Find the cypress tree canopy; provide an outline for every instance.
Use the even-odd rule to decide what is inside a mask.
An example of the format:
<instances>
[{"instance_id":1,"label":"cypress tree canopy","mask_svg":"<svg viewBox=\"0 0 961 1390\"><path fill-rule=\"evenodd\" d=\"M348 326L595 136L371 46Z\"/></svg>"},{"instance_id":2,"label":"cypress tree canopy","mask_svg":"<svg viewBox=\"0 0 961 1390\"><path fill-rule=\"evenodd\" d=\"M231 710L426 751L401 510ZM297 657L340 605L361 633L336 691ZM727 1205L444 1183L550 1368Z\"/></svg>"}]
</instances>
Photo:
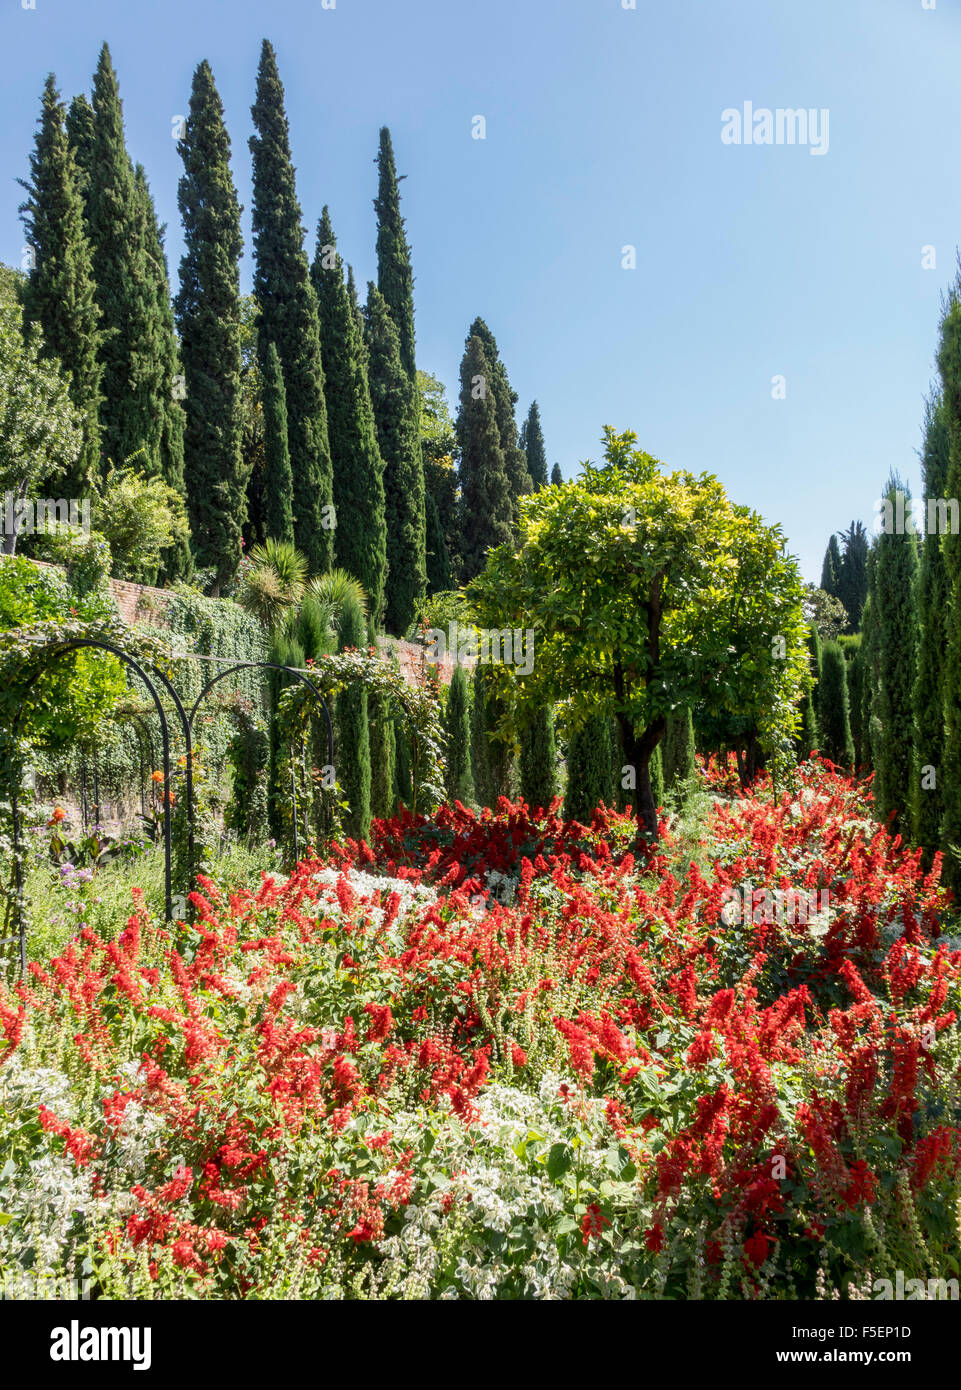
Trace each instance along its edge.
<instances>
[{"instance_id":1,"label":"cypress tree canopy","mask_svg":"<svg viewBox=\"0 0 961 1390\"><path fill-rule=\"evenodd\" d=\"M510 541L512 513L511 496L497 424L495 395L492 386L492 372L480 337L472 336L468 340L461 366L460 408L457 421L457 431L461 454L460 465L463 548L462 581L473 579L483 570L488 550Z\"/></svg>"},{"instance_id":2,"label":"cypress tree canopy","mask_svg":"<svg viewBox=\"0 0 961 1390\"><path fill-rule=\"evenodd\" d=\"M328 431L333 473L334 502L338 521L335 542L337 563L361 582L367 594L372 621L382 621L388 555L383 462L379 449L364 352L327 207L318 224L316 252L311 273L318 302L321 330L321 346L328 403Z\"/></svg>"},{"instance_id":3,"label":"cypress tree canopy","mask_svg":"<svg viewBox=\"0 0 961 1390\"><path fill-rule=\"evenodd\" d=\"M83 424L83 447L70 476L61 480L68 495L81 496L99 476L100 468L98 408L100 402L99 311L95 302L91 253L84 230L84 204L79 185L79 171L64 128L64 110L52 73L46 82L34 151L30 157L31 182L20 181L29 196L21 207L27 239L35 254L35 265L24 287L24 322L40 326L46 353L56 357L70 376L69 394Z\"/></svg>"},{"instance_id":4,"label":"cypress tree canopy","mask_svg":"<svg viewBox=\"0 0 961 1390\"><path fill-rule=\"evenodd\" d=\"M876 797L879 815L884 821L894 812L893 830L906 832L913 798L914 690L917 653L917 596L918 552L917 537L912 533L883 532L878 539L876 575L879 683L875 708L881 724L880 747L876 749L877 777ZM895 506L897 491L904 493L906 511L910 500L900 479L891 477L886 496Z\"/></svg>"},{"instance_id":5,"label":"cypress tree canopy","mask_svg":"<svg viewBox=\"0 0 961 1390\"><path fill-rule=\"evenodd\" d=\"M292 504L292 476L289 453L286 396L279 356L275 344L269 343L263 374L264 464L263 512L266 536L293 545L294 539Z\"/></svg>"},{"instance_id":6,"label":"cypress tree canopy","mask_svg":"<svg viewBox=\"0 0 961 1390\"><path fill-rule=\"evenodd\" d=\"M939 845L944 806L946 653L949 588L943 548L936 530L927 531L922 542L918 597L919 617L919 652L914 696L916 745L915 794L913 830L915 840L925 848L927 867ZM926 401L922 455L923 492L926 498L948 497L948 477L950 462L950 429L941 395ZM931 777L924 769L934 769L933 786Z\"/></svg>"},{"instance_id":7,"label":"cypress tree canopy","mask_svg":"<svg viewBox=\"0 0 961 1390\"><path fill-rule=\"evenodd\" d=\"M524 427L521 445L525 453L527 470L534 490L538 490L548 485L547 456L541 424L538 404L536 400L531 405Z\"/></svg>"},{"instance_id":8,"label":"cypress tree canopy","mask_svg":"<svg viewBox=\"0 0 961 1390\"><path fill-rule=\"evenodd\" d=\"M424 487L418 424L418 410L415 384L405 372L400 354L399 337L382 293L370 282L365 317L369 384L380 452L384 462L384 482L388 570L384 621L388 632L401 636L413 621L417 603L426 591L426 553Z\"/></svg>"},{"instance_id":9,"label":"cypress tree canopy","mask_svg":"<svg viewBox=\"0 0 961 1390\"><path fill-rule=\"evenodd\" d=\"M241 534L246 517L247 469L242 452L243 413L241 387L241 310L239 264L243 245L238 201L230 170L230 142L223 118L223 109L209 64L204 60L195 71L186 126L179 148L185 170L178 189L178 203L183 221L186 250L180 266L180 290L176 303L186 390L185 407L184 474L193 541L200 565L215 568L218 586L234 577L239 563Z\"/></svg>"},{"instance_id":10,"label":"cypress tree canopy","mask_svg":"<svg viewBox=\"0 0 961 1390\"><path fill-rule=\"evenodd\" d=\"M520 497L534 491L523 451L519 448L515 412L518 395L512 389L493 334L482 318L478 317L471 326L469 337L478 337L483 345L490 373L489 387L493 393L497 428L511 498L512 516L516 519Z\"/></svg>"},{"instance_id":11,"label":"cypress tree canopy","mask_svg":"<svg viewBox=\"0 0 961 1390\"><path fill-rule=\"evenodd\" d=\"M409 247L407 243L404 220L401 216L397 174L389 129L385 127L380 130L380 142L377 160L379 175L378 193L374 203L378 227L377 234L378 288L386 303L398 332L401 361L411 381L416 385L415 339L414 326L413 280Z\"/></svg>"},{"instance_id":12,"label":"cypress tree canopy","mask_svg":"<svg viewBox=\"0 0 961 1390\"><path fill-rule=\"evenodd\" d=\"M327 509L332 503L333 486L316 297L311 283L295 186L283 92L272 46L264 40L258 72L256 100L251 110L256 133L249 141L253 164L253 229L255 249L254 294L259 306L258 343L262 371L270 342L276 344L286 391L289 449L293 473L294 531L297 544L316 573L331 569L334 556L334 529Z\"/></svg>"}]
</instances>

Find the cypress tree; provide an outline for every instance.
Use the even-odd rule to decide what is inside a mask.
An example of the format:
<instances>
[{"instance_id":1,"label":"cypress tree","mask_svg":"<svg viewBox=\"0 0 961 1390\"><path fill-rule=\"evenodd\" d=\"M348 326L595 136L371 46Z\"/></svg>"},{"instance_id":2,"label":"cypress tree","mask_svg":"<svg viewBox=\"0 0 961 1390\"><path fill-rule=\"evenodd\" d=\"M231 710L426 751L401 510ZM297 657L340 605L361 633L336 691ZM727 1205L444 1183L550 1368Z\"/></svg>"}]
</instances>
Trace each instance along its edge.
<instances>
[{"instance_id":1,"label":"cypress tree","mask_svg":"<svg viewBox=\"0 0 961 1390\"><path fill-rule=\"evenodd\" d=\"M521 795L533 812L540 808L547 811L558 792L557 749L553 708L549 705L538 706L529 725L522 736L519 769Z\"/></svg>"},{"instance_id":2,"label":"cypress tree","mask_svg":"<svg viewBox=\"0 0 961 1390\"><path fill-rule=\"evenodd\" d=\"M332 568L334 555L334 529L328 509L332 504L332 476L316 296L311 283L295 186L283 92L272 47L264 40L258 72L256 102L251 109L256 133L249 142L253 163L253 228L255 251L254 294L259 306L258 347L262 371L270 342L276 344L286 392L289 451L293 472L294 539L316 574Z\"/></svg>"},{"instance_id":3,"label":"cypress tree","mask_svg":"<svg viewBox=\"0 0 961 1390\"><path fill-rule=\"evenodd\" d=\"M827 642L822 651L821 672L818 690L818 713L821 736L820 753L830 761L844 767L850 767L855 760L850 724L846 661L841 647L835 642Z\"/></svg>"},{"instance_id":4,"label":"cypress tree","mask_svg":"<svg viewBox=\"0 0 961 1390\"><path fill-rule=\"evenodd\" d=\"M663 779L665 791L671 791L677 782L685 783L693 774L695 769L693 720L690 709L676 709L667 719L664 736L658 747L662 752Z\"/></svg>"},{"instance_id":5,"label":"cypress tree","mask_svg":"<svg viewBox=\"0 0 961 1390\"><path fill-rule=\"evenodd\" d=\"M821 590L836 598L840 571L842 562L840 550L836 534L832 534L826 550L822 567L820 586Z\"/></svg>"},{"instance_id":6,"label":"cypress tree","mask_svg":"<svg viewBox=\"0 0 961 1390\"><path fill-rule=\"evenodd\" d=\"M809 657L809 666L813 683L811 687L804 695L801 708L801 721L795 744L795 751L800 762L807 759L812 751L819 748L818 699L818 689L821 667L821 648L819 635L813 622L809 625L806 640Z\"/></svg>"},{"instance_id":7,"label":"cypress tree","mask_svg":"<svg viewBox=\"0 0 961 1390\"><path fill-rule=\"evenodd\" d=\"M913 775L914 719L913 700L917 659L918 620L917 601L918 548L916 535L905 530L904 534L884 531L878 538L876 572L879 684L877 694L877 711L881 727L881 740L877 758L877 806L882 821L894 812L893 831L907 833L914 796ZM899 479L892 476L887 492L887 499L895 506L898 492L903 490ZM910 501L905 493L906 512Z\"/></svg>"},{"instance_id":8,"label":"cypress tree","mask_svg":"<svg viewBox=\"0 0 961 1390\"><path fill-rule=\"evenodd\" d=\"M324 207L318 226L316 252L310 274L318 302L328 414L328 432L333 474L333 497L337 520L335 547L337 564L360 581L367 594L371 617L377 625L382 621L387 563L387 524L385 510L384 465L379 448L362 341L344 278L328 208Z\"/></svg>"},{"instance_id":9,"label":"cypress tree","mask_svg":"<svg viewBox=\"0 0 961 1390\"><path fill-rule=\"evenodd\" d=\"M31 182L20 181L29 197L21 207L27 240L34 252L35 264L24 287L24 323L40 325L45 351L58 358L69 375L69 396L79 415L83 431L83 447L71 476L60 483L72 496L83 496L100 473L98 408L100 402L99 311L95 302L91 253L84 229L84 201L79 188L77 163L64 129L64 109L52 73L46 81L34 151L30 158Z\"/></svg>"},{"instance_id":10,"label":"cypress tree","mask_svg":"<svg viewBox=\"0 0 961 1390\"><path fill-rule=\"evenodd\" d=\"M396 731L389 700L380 691L371 691L368 696L371 773L371 815L379 819L387 819L393 815L396 803L395 781L396 773Z\"/></svg>"},{"instance_id":11,"label":"cypress tree","mask_svg":"<svg viewBox=\"0 0 961 1390\"><path fill-rule=\"evenodd\" d=\"M595 810L602 804L614 806L614 786L612 773L613 755L610 718L606 714L589 717L584 724L572 731L569 737L566 757L567 781L563 806L563 818L589 825Z\"/></svg>"},{"instance_id":12,"label":"cypress tree","mask_svg":"<svg viewBox=\"0 0 961 1390\"><path fill-rule=\"evenodd\" d=\"M393 635L404 635L413 620L417 605L426 592L426 552L424 486L420 444L416 385L406 373L401 357L398 333L383 295L371 282L365 314L365 331L369 362L369 385L380 452L384 462L387 557L387 576L385 626Z\"/></svg>"},{"instance_id":13,"label":"cypress tree","mask_svg":"<svg viewBox=\"0 0 961 1390\"><path fill-rule=\"evenodd\" d=\"M81 93L74 97L66 113L65 128L67 139L75 161L75 185L83 203L85 216L94 156L95 124L93 108L85 95Z\"/></svg>"},{"instance_id":14,"label":"cypress tree","mask_svg":"<svg viewBox=\"0 0 961 1390\"><path fill-rule=\"evenodd\" d=\"M521 443L525 453L527 470L534 490L539 490L548 485L547 456L541 424L538 404L536 400L532 402L524 427Z\"/></svg>"},{"instance_id":15,"label":"cypress tree","mask_svg":"<svg viewBox=\"0 0 961 1390\"><path fill-rule=\"evenodd\" d=\"M854 757L854 768L857 773L863 772L865 765L865 743L863 717L864 695L864 656L860 640L847 657L847 680L849 696L849 715Z\"/></svg>"},{"instance_id":16,"label":"cypress tree","mask_svg":"<svg viewBox=\"0 0 961 1390\"><path fill-rule=\"evenodd\" d=\"M268 346L262 374L264 448L263 489L264 530L267 537L294 545L294 534L292 504L293 484L288 442L288 426L285 389L279 356L275 345L272 341Z\"/></svg>"},{"instance_id":17,"label":"cypress tree","mask_svg":"<svg viewBox=\"0 0 961 1390\"><path fill-rule=\"evenodd\" d=\"M866 530L861 522L852 521L848 530L842 533L842 555L837 577L835 595L842 603L848 615L847 633L854 633L860 630L868 586L867 564L868 538Z\"/></svg>"},{"instance_id":18,"label":"cypress tree","mask_svg":"<svg viewBox=\"0 0 961 1390\"><path fill-rule=\"evenodd\" d=\"M378 288L385 301L398 332L401 362L416 391L416 376L413 287L410 251L407 241L404 220L401 216L397 174L389 129L381 128L377 162L379 175L378 194L374 202L377 219L377 234Z\"/></svg>"},{"instance_id":19,"label":"cypress tree","mask_svg":"<svg viewBox=\"0 0 961 1390\"><path fill-rule=\"evenodd\" d=\"M338 741L337 781L344 789L349 808L345 821L345 828L349 836L358 840L369 838L371 809L371 762L368 714L368 692L362 682L354 681L337 696L336 710ZM355 598L349 594L342 607L339 634L339 651L351 648L363 649L365 640L365 626L362 612Z\"/></svg>"},{"instance_id":20,"label":"cypress tree","mask_svg":"<svg viewBox=\"0 0 961 1390\"><path fill-rule=\"evenodd\" d=\"M399 715L394 717L395 747L395 802L399 802L411 810L412 794L411 756L407 733L402 719Z\"/></svg>"},{"instance_id":21,"label":"cypress tree","mask_svg":"<svg viewBox=\"0 0 961 1390\"><path fill-rule=\"evenodd\" d=\"M183 221L185 250L180 266L180 290L175 304L185 382L184 478L194 547L200 566L215 568L217 589L234 577L239 563L242 530L246 517L247 470L242 453L241 322L239 263L243 247L239 205L230 169L230 142L223 118L223 108L209 64L203 60L194 73L188 119L178 148L186 169L178 187L178 204ZM273 537L292 541L291 534Z\"/></svg>"},{"instance_id":22,"label":"cypress tree","mask_svg":"<svg viewBox=\"0 0 961 1390\"><path fill-rule=\"evenodd\" d=\"M944 807L946 646L949 605L948 579L940 536L933 530L927 529L921 547L918 604L919 639L917 673L914 693L916 768L912 828L915 841L924 847L927 868L939 844ZM941 395L926 401L922 455L923 495L927 498L947 498L950 457L950 429Z\"/></svg>"},{"instance_id":23,"label":"cypress tree","mask_svg":"<svg viewBox=\"0 0 961 1390\"><path fill-rule=\"evenodd\" d=\"M490 668L479 663L474 669L470 735L471 765L475 798L479 805L495 808L501 796L510 797L512 788L512 752L504 741L493 736L503 713L503 707L497 695Z\"/></svg>"},{"instance_id":24,"label":"cypress tree","mask_svg":"<svg viewBox=\"0 0 961 1390\"><path fill-rule=\"evenodd\" d=\"M949 532L942 541L945 578L949 598L946 616L946 656L943 680L945 728L943 795L942 846L945 851L945 877L955 890L961 889L961 862L953 851L961 845L961 781L956 773L961 766L961 536ZM961 276L960 272L943 305L937 361L942 385L943 403L950 438L946 498L961 498Z\"/></svg>"},{"instance_id":25,"label":"cypress tree","mask_svg":"<svg viewBox=\"0 0 961 1390\"><path fill-rule=\"evenodd\" d=\"M154 264L143 185L139 187L125 146L121 99L107 44L103 46L94 80L92 122L79 104L73 126L86 144L78 147L77 157L86 174L85 227L91 250L95 298L101 314L99 348L102 371L100 408L101 450L116 465L142 450L139 466L148 474L162 474L176 487L163 458L165 431L171 425L169 355L173 348L172 333L166 335L158 289L158 267Z\"/></svg>"},{"instance_id":26,"label":"cypress tree","mask_svg":"<svg viewBox=\"0 0 961 1390\"><path fill-rule=\"evenodd\" d=\"M555 462L552 469L550 480L551 485L563 485L563 479L559 464Z\"/></svg>"},{"instance_id":27,"label":"cypress tree","mask_svg":"<svg viewBox=\"0 0 961 1390\"><path fill-rule=\"evenodd\" d=\"M473 579L484 569L488 549L510 542L512 515L511 494L498 432L491 370L480 337L472 336L468 340L461 366L460 408L457 421L457 433L461 451L460 468L463 526L463 560L462 583Z\"/></svg>"},{"instance_id":28,"label":"cypress tree","mask_svg":"<svg viewBox=\"0 0 961 1390\"><path fill-rule=\"evenodd\" d=\"M524 453L519 447L515 413L518 396L512 389L493 334L482 318L478 317L471 326L469 337L478 337L482 342L490 373L490 387L493 392L497 429L511 501L512 517L516 521L520 497L534 491Z\"/></svg>"},{"instance_id":29,"label":"cypress tree","mask_svg":"<svg viewBox=\"0 0 961 1390\"><path fill-rule=\"evenodd\" d=\"M427 490L425 499L426 503L426 532L427 592L432 595L436 593L449 591L454 587L451 571L450 558L442 524L437 506L432 494Z\"/></svg>"},{"instance_id":30,"label":"cypress tree","mask_svg":"<svg viewBox=\"0 0 961 1390\"><path fill-rule=\"evenodd\" d=\"M445 716L445 730L447 742L447 751L445 775L445 787L448 801L469 804L471 799L471 753L469 696L467 678L463 667L458 664L454 669L449 688Z\"/></svg>"},{"instance_id":31,"label":"cypress tree","mask_svg":"<svg viewBox=\"0 0 961 1390\"><path fill-rule=\"evenodd\" d=\"M880 724L876 709L876 693L879 687L880 675L878 652L878 606L876 588L876 570L877 544L876 541L869 552L868 563L869 590L862 617L861 642L862 684L861 732L864 767L875 772L880 748Z\"/></svg>"}]
</instances>

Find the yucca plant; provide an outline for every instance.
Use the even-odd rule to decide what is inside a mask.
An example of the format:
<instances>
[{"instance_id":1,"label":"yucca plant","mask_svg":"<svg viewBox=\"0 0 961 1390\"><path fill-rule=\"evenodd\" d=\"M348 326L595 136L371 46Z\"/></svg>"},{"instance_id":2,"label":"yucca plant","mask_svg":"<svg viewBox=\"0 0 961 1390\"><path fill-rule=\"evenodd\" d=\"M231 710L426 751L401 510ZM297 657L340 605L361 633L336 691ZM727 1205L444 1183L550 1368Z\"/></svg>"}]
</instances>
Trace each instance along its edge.
<instances>
[{"instance_id":1,"label":"yucca plant","mask_svg":"<svg viewBox=\"0 0 961 1390\"><path fill-rule=\"evenodd\" d=\"M306 592L321 608L329 612L335 632L340 633L346 611L356 605L362 615L364 626L368 621L368 598L362 584L345 570L338 568L310 579Z\"/></svg>"},{"instance_id":2,"label":"yucca plant","mask_svg":"<svg viewBox=\"0 0 961 1390\"><path fill-rule=\"evenodd\" d=\"M281 626L290 613L297 608L304 594L307 571L306 558L291 543L268 539L264 544L255 546L251 551L238 600L242 607L255 616L267 631L273 631Z\"/></svg>"}]
</instances>

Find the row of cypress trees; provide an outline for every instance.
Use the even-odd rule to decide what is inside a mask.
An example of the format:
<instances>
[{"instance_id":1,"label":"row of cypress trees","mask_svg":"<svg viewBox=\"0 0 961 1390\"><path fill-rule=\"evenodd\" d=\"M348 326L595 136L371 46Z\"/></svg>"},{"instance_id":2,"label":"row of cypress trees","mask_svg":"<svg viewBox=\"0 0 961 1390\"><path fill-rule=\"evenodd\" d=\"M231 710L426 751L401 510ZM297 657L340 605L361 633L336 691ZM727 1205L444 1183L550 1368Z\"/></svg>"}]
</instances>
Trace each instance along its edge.
<instances>
[{"instance_id":1,"label":"row of cypress trees","mask_svg":"<svg viewBox=\"0 0 961 1390\"><path fill-rule=\"evenodd\" d=\"M179 146L185 169L177 190L185 244L178 294L172 304L162 237L144 172L127 154L118 84L107 45L103 46L89 99L79 95L66 110L52 76L47 80L22 212L33 265L25 289L26 321L40 324L47 347L70 373L71 397L84 419L84 449L68 490L82 495L115 464L136 455L136 467L162 477L186 497L193 551L167 557L166 578L186 577L194 563L212 571L215 594L238 572L250 480L243 444L242 317L239 270L244 243L223 108L208 62L197 66ZM389 131L381 130L376 198L378 275L361 310L351 271L345 274L327 207L319 220L313 264L304 247L283 91L272 46L263 42L252 115L254 293L264 432L264 477L257 480L268 535L295 543L317 574L340 564L361 581L370 597L373 619L398 633L406 630L426 589L426 517L415 349L411 264Z\"/></svg>"}]
</instances>

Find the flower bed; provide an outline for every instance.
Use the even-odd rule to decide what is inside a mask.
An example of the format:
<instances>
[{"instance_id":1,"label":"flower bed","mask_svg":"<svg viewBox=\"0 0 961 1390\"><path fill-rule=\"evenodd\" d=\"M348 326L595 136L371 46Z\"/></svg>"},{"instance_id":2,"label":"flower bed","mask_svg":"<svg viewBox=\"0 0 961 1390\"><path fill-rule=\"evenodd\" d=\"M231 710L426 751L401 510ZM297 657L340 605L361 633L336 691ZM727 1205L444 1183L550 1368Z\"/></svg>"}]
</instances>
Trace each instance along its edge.
<instances>
[{"instance_id":1,"label":"flower bed","mask_svg":"<svg viewBox=\"0 0 961 1390\"><path fill-rule=\"evenodd\" d=\"M938 941L947 908L937 878L869 819L862 792L821 764L806 769L801 796L774 804L768 791L717 803L704 829L713 871L672 874L670 833L642 863L632 854L633 822L604 811L583 828L507 806L479 820L460 807L375 825L372 846L350 846L230 897L206 879L195 899L200 922L174 941L139 908L113 940L85 928L66 950L0 996L0 1107L9 1155L0 1177L0 1270L4 1280L90 1278L105 1297L819 1297L839 1290L869 1297L872 1278L957 1278L961 1225L961 1048L957 1023L961 951ZM796 922L778 908L784 890L823 893L816 916Z\"/></svg>"}]
</instances>

